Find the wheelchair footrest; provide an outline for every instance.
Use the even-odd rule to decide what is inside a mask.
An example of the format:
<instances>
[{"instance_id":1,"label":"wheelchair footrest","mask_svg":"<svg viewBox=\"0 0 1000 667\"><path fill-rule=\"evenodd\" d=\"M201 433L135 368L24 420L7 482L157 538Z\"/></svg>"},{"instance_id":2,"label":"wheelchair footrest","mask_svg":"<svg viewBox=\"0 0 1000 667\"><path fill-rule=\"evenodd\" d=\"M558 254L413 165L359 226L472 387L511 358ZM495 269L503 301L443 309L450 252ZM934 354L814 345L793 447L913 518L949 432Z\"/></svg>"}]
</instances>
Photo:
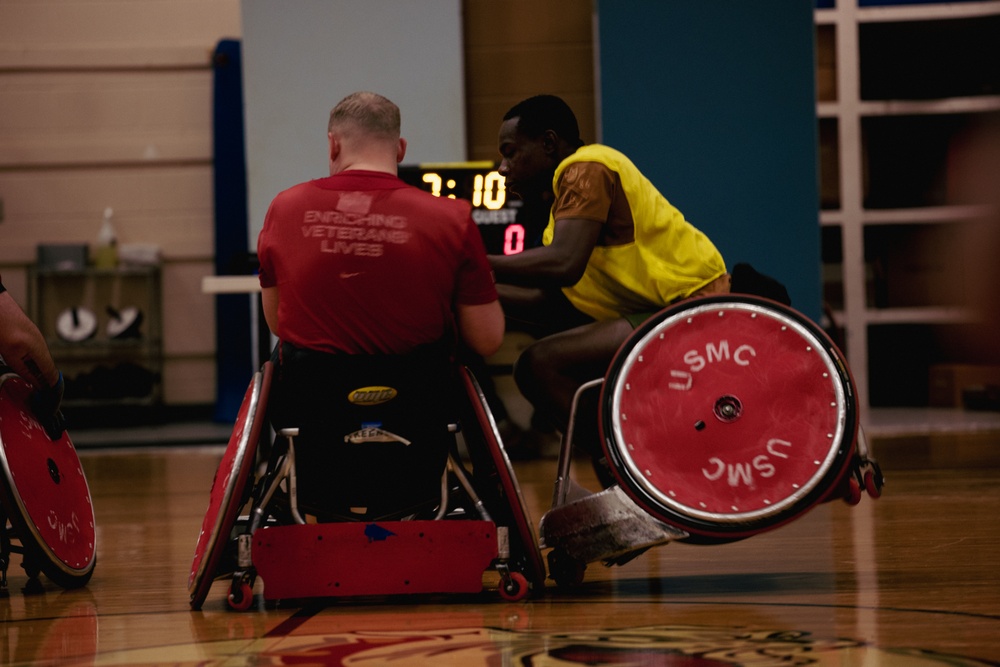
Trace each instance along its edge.
<instances>
[{"instance_id":1,"label":"wheelchair footrest","mask_svg":"<svg viewBox=\"0 0 1000 667\"><path fill-rule=\"evenodd\" d=\"M688 532L667 525L652 518L632 501L619 486L615 485L601 491L552 508L543 516L540 527L543 548L558 548L582 563L613 559L636 550L643 549L688 537Z\"/></svg>"},{"instance_id":2,"label":"wheelchair footrest","mask_svg":"<svg viewBox=\"0 0 1000 667\"><path fill-rule=\"evenodd\" d=\"M460 521L408 521L328 523L266 527L253 533L252 561L264 584L264 598L269 600L298 598L436 593L476 593L483 590L483 575L499 555L497 526L491 521L464 520Z\"/></svg>"}]
</instances>

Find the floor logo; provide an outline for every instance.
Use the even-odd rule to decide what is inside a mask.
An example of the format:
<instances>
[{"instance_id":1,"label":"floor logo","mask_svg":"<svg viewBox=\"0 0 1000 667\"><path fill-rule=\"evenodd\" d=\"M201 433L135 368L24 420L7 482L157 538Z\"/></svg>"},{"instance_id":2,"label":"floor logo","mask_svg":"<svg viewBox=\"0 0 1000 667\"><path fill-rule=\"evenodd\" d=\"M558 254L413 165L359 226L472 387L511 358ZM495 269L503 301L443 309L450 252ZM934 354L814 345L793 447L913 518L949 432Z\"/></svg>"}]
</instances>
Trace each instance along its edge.
<instances>
[{"instance_id":1,"label":"floor logo","mask_svg":"<svg viewBox=\"0 0 1000 667\"><path fill-rule=\"evenodd\" d=\"M687 625L677 625L589 631L548 633L487 628L466 628L424 631L363 631L324 635L292 635L236 641L207 642L189 646L167 647L101 655L93 664L104 665L214 665L231 664L232 658L253 658L253 665L317 664L350 667L382 665L405 667L431 664L491 667L499 664L526 667L619 666L650 667L705 667L740 665L759 667L777 667L876 664L886 667L970 667L996 664L958 656L939 654L918 649L877 647L857 640L819 637L798 631Z\"/></svg>"}]
</instances>

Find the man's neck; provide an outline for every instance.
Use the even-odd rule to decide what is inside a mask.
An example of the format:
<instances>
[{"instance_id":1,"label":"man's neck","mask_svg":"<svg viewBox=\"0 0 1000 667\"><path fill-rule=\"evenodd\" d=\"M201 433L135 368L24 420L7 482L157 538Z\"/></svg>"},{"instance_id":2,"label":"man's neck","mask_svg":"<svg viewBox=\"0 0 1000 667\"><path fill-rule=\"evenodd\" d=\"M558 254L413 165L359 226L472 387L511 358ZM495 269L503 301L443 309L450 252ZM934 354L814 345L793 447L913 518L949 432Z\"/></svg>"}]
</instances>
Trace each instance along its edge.
<instances>
[{"instance_id":1,"label":"man's neck","mask_svg":"<svg viewBox=\"0 0 1000 667\"><path fill-rule=\"evenodd\" d=\"M349 171L369 171L386 173L394 176L397 175L397 165L394 163L388 165L383 162L371 161L355 161L340 168L333 174Z\"/></svg>"}]
</instances>

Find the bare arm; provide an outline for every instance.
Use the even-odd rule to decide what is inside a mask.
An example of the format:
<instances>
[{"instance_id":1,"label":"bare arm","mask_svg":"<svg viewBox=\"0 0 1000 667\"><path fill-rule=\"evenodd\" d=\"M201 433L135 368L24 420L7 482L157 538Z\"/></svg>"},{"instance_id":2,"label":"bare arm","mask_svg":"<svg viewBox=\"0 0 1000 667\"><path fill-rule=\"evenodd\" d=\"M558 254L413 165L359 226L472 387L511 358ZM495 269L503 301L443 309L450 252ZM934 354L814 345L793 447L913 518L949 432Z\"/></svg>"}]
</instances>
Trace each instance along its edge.
<instances>
[{"instance_id":1,"label":"bare arm","mask_svg":"<svg viewBox=\"0 0 1000 667\"><path fill-rule=\"evenodd\" d=\"M0 297L0 320L3 324L0 333L0 355L9 366L21 377L37 389L45 389L55 386L59 379L59 373L41 333L36 326L7 292L1 292Z\"/></svg>"},{"instance_id":2,"label":"bare arm","mask_svg":"<svg viewBox=\"0 0 1000 667\"><path fill-rule=\"evenodd\" d=\"M527 250L516 255L489 255L498 283L544 287L561 287L574 285L582 276L599 236L602 226L600 222L583 219L564 219L556 221L551 244Z\"/></svg>"},{"instance_id":3,"label":"bare arm","mask_svg":"<svg viewBox=\"0 0 1000 667\"><path fill-rule=\"evenodd\" d=\"M273 335L278 336L278 319L279 287L271 287L263 288L261 296L264 317L269 329Z\"/></svg>"},{"instance_id":4,"label":"bare arm","mask_svg":"<svg viewBox=\"0 0 1000 667\"><path fill-rule=\"evenodd\" d=\"M4 291L0 293L0 354L7 365L34 388L29 401L32 411L50 439L54 441L60 438L65 428L60 406L64 390L63 379L52 358L44 338L38 328L25 314L9 294Z\"/></svg>"},{"instance_id":5,"label":"bare arm","mask_svg":"<svg viewBox=\"0 0 1000 667\"><path fill-rule=\"evenodd\" d=\"M476 305L459 305L456 310L459 333L464 343L473 351L483 356L489 356L496 352L502 344L505 330L505 323L503 311L498 300L486 304Z\"/></svg>"}]
</instances>

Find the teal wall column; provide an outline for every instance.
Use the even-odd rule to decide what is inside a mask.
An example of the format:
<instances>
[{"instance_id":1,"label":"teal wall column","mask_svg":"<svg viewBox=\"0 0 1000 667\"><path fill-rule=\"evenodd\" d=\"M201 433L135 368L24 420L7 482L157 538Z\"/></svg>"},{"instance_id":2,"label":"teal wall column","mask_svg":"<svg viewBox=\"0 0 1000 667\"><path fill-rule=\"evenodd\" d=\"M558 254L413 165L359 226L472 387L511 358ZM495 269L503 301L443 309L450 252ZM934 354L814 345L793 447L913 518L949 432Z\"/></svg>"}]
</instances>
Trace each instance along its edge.
<instances>
[{"instance_id":1,"label":"teal wall column","mask_svg":"<svg viewBox=\"0 0 1000 667\"><path fill-rule=\"evenodd\" d=\"M794 307L817 322L822 313L813 4L810 0L596 0L601 142L625 152L689 220L711 236L730 266L745 261L787 285Z\"/></svg>"}]
</instances>

